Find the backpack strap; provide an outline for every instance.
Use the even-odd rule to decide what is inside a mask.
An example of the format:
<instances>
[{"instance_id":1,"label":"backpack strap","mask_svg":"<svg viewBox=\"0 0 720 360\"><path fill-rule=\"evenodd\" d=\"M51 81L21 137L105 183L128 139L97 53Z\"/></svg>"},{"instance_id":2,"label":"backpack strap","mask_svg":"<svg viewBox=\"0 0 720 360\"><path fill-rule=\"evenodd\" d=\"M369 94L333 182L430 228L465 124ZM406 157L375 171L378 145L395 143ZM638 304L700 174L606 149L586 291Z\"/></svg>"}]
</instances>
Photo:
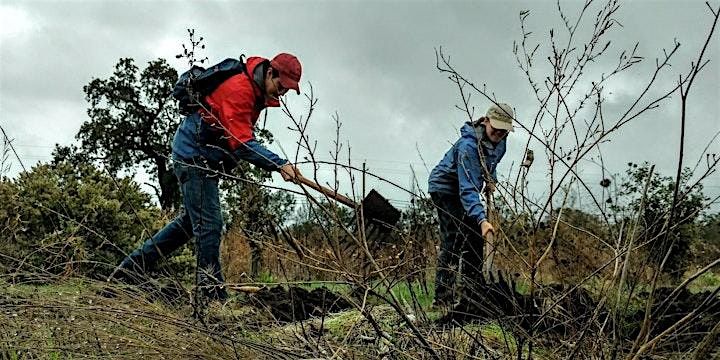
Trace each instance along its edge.
<instances>
[{"instance_id":1,"label":"backpack strap","mask_svg":"<svg viewBox=\"0 0 720 360\"><path fill-rule=\"evenodd\" d=\"M270 63L269 60L264 60L255 67L253 71L257 72L258 67L260 67L262 76L256 80L255 74L251 74L250 75L246 65L245 69L245 73L248 78L251 82L253 88L257 88L263 94L259 97L256 97L254 106L257 111L262 110L264 106L265 102L265 92L264 85L262 86L258 82L262 82L264 78L264 75ZM242 55L241 60L242 62Z\"/></svg>"}]
</instances>

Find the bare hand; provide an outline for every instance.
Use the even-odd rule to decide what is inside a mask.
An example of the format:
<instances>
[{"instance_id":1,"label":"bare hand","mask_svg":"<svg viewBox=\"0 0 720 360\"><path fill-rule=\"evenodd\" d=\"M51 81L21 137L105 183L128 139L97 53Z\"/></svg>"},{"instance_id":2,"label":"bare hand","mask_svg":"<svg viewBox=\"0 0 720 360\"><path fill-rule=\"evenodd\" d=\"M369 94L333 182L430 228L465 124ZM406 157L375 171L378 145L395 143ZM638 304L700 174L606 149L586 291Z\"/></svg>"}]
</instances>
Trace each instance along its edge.
<instances>
[{"instance_id":1,"label":"bare hand","mask_svg":"<svg viewBox=\"0 0 720 360\"><path fill-rule=\"evenodd\" d=\"M487 182L486 182L484 190L485 192L488 196L492 196L493 192L496 190L496 186L494 182L489 181Z\"/></svg>"},{"instance_id":2,"label":"bare hand","mask_svg":"<svg viewBox=\"0 0 720 360\"><path fill-rule=\"evenodd\" d=\"M490 222L486 220L483 220L480 225L482 234L484 241L484 259L482 268L483 274L486 278L486 279L490 279L490 277L495 271L494 264L495 242L494 236L495 232L494 228Z\"/></svg>"},{"instance_id":3,"label":"bare hand","mask_svg":"<svg viewBox=\"0 0 720 360\"><path fill-rule=\"evenodd\" d=\"M283 180L290 182L297 182L297 178L301 177L302 176L298 169L293 165L289 163L287 163L280 168L280 173L283 178Z\"/></svg>"},{"instance_id":4,"label":"bare hand","mask_svg":"<svg viewBox=\"0 0 720 360\"><path fill-rule=\"evenodd\" d=\"M495 231L494 227L492 225L489 221L485 220L483 220L480 225L481 229L481 233L483 237L483 238L487 238L488 234L492 233L494 236Z\"/></svg>"}]
</instances>

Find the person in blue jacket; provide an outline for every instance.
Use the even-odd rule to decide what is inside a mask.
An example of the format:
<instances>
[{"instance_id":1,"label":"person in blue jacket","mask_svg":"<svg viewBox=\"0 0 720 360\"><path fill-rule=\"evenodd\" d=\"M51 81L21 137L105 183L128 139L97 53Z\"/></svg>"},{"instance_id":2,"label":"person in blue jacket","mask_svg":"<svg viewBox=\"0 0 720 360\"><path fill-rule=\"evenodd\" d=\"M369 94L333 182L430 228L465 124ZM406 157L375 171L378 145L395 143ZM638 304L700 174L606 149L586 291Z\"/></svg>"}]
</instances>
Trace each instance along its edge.
<instances>
[{"instance_id":1,"label":"person in blue jacket","mask_svg":"<svg viewBox=\"0 0 720 360\"><path fill-rule=\"evenodd\" d=\"M513 130L513 111L510 105L501 103L490 107L485 116L475 121L465 123L461 130L461 136L445 154L443 158L430 173L428 191L438 212L441 240L437 266L435 286L435 305L448 305L454 303L456 275L461 267L464 286L481 276L484 241L488 234L495 231L492 224L488 220L485 206L481 196L483 192L492 193L496 180L496 168L506 152L506 138L509 132ZM461 257L463 264L460 268Z\"/></svg>"}]
</instances>

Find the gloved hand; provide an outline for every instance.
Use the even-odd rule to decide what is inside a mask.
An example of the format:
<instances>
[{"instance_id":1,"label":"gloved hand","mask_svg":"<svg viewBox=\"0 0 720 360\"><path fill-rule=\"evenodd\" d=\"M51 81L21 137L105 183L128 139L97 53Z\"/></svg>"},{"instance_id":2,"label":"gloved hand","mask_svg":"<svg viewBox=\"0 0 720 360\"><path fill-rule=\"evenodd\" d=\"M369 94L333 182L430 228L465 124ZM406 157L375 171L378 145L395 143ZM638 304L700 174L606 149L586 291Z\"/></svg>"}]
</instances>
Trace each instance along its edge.
<instances>
[{"instance_id":1,"label":"gloved hand","mask_svg":"<svg viewBox=\"0 0 720 360\"><path fill-rule=\"evenodd\" d=\"M484 239L485 238L486 238L489 233L495 234L495 230L491 223L487 220L483 220L480 225L481 229L481 233Z\"/></svg>"}]
</instances>

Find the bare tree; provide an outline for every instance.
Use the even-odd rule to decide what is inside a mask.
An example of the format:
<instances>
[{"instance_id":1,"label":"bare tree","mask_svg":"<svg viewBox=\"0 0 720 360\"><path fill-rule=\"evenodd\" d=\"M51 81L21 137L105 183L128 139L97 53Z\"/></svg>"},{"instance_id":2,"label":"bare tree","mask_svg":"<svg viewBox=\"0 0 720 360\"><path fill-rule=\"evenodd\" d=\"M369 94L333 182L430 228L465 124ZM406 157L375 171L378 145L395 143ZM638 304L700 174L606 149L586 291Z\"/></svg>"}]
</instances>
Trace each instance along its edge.
<instances>
[{"instance_id":1,"label":"bare tree","mask_svg":"<svg viewBox=\"0 0 720 360\"><path fill-rule=\"evenodd\" d=\"M550 28L548 38L538 39L525 25L531 11L520 12L521 39L512 46L518 67L525 75L537 106L533 113L516 118L518 125L528 136L525 154L542 152L548 168L547 196L532 198L528 195L526 177L530 167L522 166L515 172L515 181L502 184L501 198L516 220L508 219L508 227L516 226L527 240L527 257L518 252L507 237L503 240L511 245L501 257L521 259L530 287L530 296L535 298L542 264L557 242L555 236L558 226L563 220L563 210L567 201L567 191L574 183L589 198L609 230L604 234L592 234L606 250L611 260L544 309L529 332L529 348L532 353L533 331L551 314L565 296L586 281L599 278L603 280L601 304L606 303L614 288L618 297L623 290L631 255L654 241L667 241L669 234L677 229L673 221L674 209L687 193L679 190L693 188L694 184L681 184L680 173L682 165L686 106L689 92L697 75L708 64L704 57L714 32L719 13L709 5L712 21L703 46L687 72L679 74L677 82L669 85L658 81L662 76L672 76L671 64L681 44L676 41L656 59L654 69L647 74L641 89L621 111L606 112L604 108L608 83L621 74L635 71L646 59L638 53L638 43L629 49L620 51L614 66L603 68L614 49L608 35L619 26L615 16L620 8L620 1L612 0L600 4L587 0L575 16L570 16L557 1L557 9L563 25L560 29ZM675 193L667 222L660 237L637 242L637 216L628 235L623 224L612 219L604 199L607 195L598 196L593 186L579 175L580 161L598 159L604 171L606 162L602 157L602 145L632 122L670 103L671 96L679 92L681 102L681 143ZM437 52L437 67L457 86L461 101L459 107L470 120L474 120L473 96L478 96L484 101L497 104L496 94L484 84L479 85L463 75L453 65L448 56L441 47ZM627 351L637 357L677 328L669 329L653 338L648 338L648 323L652 322L653 291L646 304L646 319L634 347ZM533 234L546 224L554 228L552 235L540 249ZM695 181L700 182L716 170L717 161L707 162L705 173ZM586 338L584 330L571 350L575 355ZM653 289L664 263L656 265L652 285ZM528 213L533 214L530 222L517 222ZM592 321L606 322L596 310ZM605 268L614 264L614 270L607 274ZM693 312L687 321L698 315ZM603 324L597 331L604 332ZM501 236L507 236L501 228Z\"/></svg>"}]
</instances>

